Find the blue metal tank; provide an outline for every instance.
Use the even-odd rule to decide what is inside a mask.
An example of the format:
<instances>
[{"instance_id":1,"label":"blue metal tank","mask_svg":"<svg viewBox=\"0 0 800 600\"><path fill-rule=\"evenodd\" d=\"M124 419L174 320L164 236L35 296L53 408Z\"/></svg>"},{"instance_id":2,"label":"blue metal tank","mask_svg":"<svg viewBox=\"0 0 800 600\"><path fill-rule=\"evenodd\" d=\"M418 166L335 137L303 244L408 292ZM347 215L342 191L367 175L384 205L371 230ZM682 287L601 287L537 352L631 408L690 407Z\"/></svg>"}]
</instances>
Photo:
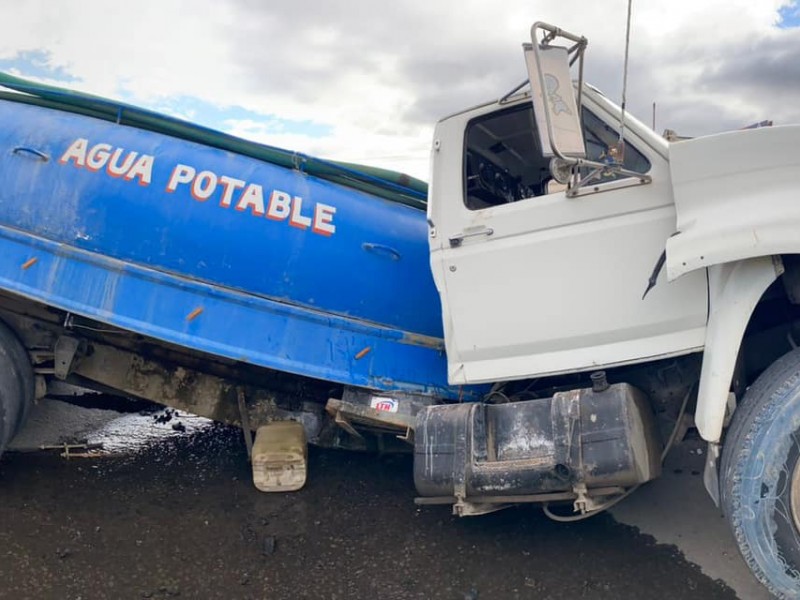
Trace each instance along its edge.
<instances>
[{"instance_id":1,"label":"blue metal tank","mask_svg":"<svg viewBox=\"0 0 800 600\"><path fill-rule=\"evenodd\" d=\"M465 391L447 386L439 298L430 275L423 186L399 175L334 163L249 142L107 100L0 76L0 84L29 94L0 93L0 289L150 337L222 357L310 377L382 390L399 390L448 398L463 397Z\"/></svg>"}]
</instances>

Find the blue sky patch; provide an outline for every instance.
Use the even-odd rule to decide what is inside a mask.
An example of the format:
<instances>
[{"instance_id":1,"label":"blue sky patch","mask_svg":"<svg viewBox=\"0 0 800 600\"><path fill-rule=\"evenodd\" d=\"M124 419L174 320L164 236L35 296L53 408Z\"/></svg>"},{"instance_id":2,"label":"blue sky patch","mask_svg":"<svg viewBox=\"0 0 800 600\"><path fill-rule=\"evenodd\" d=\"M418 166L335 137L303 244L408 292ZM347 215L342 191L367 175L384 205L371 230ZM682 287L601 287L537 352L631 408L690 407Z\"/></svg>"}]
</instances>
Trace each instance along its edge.
<instances>
[{"instance_id":1,"label":"blue sky patch","mask_svg":"<svg viewBox=\"0 0 800 600\"><path fill-rule=\"evenodd\" d=\"M224 131L228 129L230 121L252 121L262 126L265 132L277 134L295 134L313 137L324 137L332 134L332 126L308 120L292 120L253 111L237 106L220 107L197 98L188 96L179 96L160 100L152 109L161 112L208 127ZM135 101L126 100L135 105Z\"/></svg>"},{"instance_id":2,"label":"blue sky patch","mask_svg":"<svg viewBox=\"0 0 800 600\"><path fill-rule=\"evenodd\" d=\"M229 130L231 121L251 121L259 125L260 132L272 134L295 134L317 138L332 135L332 126L308 120L293 120L281 118L275 115L256 112L237 106L221 107L193 96L178 96L158 99L154 102L142 103L120 85L118 89L118 99L123 102L186 120L213 129L224 131ZM0 72L16 71L23 77L49 80L81 91L80 80L70 74L62 67L54 67L51 63L51 52L41 49L20 52L13 58L0 60Z\"/></svg>"},{"instance_id":3,"label":"blue sky patch","mask_svg":"<svg viewBox=\"0 0 800 600\"><path fill-rule=\"evenodd\" d=\"M780 8L778 12L779 16L779 20L777 24L778 28L786 29L800 27L800 0L793 0L792 2Z\"/></svg>"},{"instance_id":4,"label":"blue sky patch","mask_svg":"<svg viewBox=\"0 0 800 600\"><path fill-rule=\"evenodd\" d=\"M8 59L0 59L0 71L6 72L14 69L27 76L36 78L54 80L66 83L70 83L79 81L71 75L62 67L55 67L51 65L51 52L44 50L38 49L19 52L14 58Z\"/></svg>"}]
</instances>

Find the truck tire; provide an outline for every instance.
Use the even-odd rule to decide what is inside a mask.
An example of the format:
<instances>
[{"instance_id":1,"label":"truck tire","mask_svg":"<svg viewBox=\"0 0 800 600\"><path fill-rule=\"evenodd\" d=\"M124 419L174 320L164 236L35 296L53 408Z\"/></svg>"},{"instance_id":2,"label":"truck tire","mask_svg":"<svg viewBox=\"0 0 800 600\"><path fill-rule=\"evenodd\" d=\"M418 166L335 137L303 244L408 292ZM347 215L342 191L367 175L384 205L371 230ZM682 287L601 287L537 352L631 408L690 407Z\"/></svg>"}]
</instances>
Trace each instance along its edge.
<instances>
[{"instance_id":1,"label":"truck tire","mask_svg":"<svg viewBox=\"0 0 800 600\"><path fill-rule=\"evenodd\" d=\"M23 346L16 336L4 323L0 322L0 455L4 451L10 441L22 427L34 399L35 389L34 376L30 358Z\"/></svg>"},{"instance_id":2,"label":"truck tire","mask_svg":"<svg viewBox=\"0 0 800 600\"><path fill-rule=\"evenodd\" d=\"M800 348L784 356L769 367L746 392L740 407L736 411L724 442L720 475L721 505L744 559L757 578L777 598L800 598L800 459Z\"/></svg>"}]
</instances>

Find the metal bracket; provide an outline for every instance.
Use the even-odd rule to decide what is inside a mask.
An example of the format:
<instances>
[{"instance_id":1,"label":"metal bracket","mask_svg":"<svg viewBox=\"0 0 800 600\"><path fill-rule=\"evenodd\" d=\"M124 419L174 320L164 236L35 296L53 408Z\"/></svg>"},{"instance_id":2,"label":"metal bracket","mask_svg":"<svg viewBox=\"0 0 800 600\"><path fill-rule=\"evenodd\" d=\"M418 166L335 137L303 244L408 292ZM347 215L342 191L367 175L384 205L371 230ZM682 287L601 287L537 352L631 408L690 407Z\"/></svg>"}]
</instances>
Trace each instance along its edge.
<instances>
[{"instance_id":1,"label":"metal bracket","mask_svg":"<svg viewBox=\"0 0 800 600\"><path fill-rule=\"evenodd\" d=\"M346 416L344 416L340 410L336 410L334 417L334 422L340 427L348 433L358 439L363 439L363 436L355 429Z\"/></svg>"},{"instance_id":2,"label":"metal bracket","mask_svg":"<svg viewBox=\"0 0 800 600\"><path fill-rule=\"evenodd\" d=\"M244 391L241 387L237 387L237 400L241 423L242 430L248 456L248 460L252 462L253 442L253 434L250 426L248 409L246 403L246 399Z\"/></svg>"},{"instance_id":3,"label":"metal bracket","mask_svg":"<svg viewBox=\"0 0 800 600\"><path fill-rule=\"evenodd\" d=\"M719 470L720 444L709 442L707 448L705 465L703 477L703 481L707 491L716 506L719 508L720 504L719 475Z\"/></svg>"},{"instance_id":4,"label":"metal bracket","mask_svg":"<svg viewBox=\"0 0 800 600\"><path fill-rule=\"evenodd\" d=\"M459 516L465 516L481 514L482 509L474 506L467 499L466 485L467 479L467 468L472 462L472 436L475 411L480 407L476 404L470 407L467 418L462 423L463 427L459 427L455 435L455 440L453 462L453 469L454 495L456 500L453 507L453 514Z\"/></svg>"},{"instance_id":5,"label":"metal bracket","mask_svg":"<svg viewBox=\"0 0 800 600\"><path fill-rule=\"evenodd\" d=\"M615 166L606 166L596 168L586 176L578 181L571 184L568 188L566 192L567 197L574 198L590 194L624 188L650 184L653 181L651 176ZM599 181L591 184L591 180L594 176L604 172L625 175L626 178L609 181ZM591 161L584 161L580 166L585 166L594 167L598 164Z\"/></svg>"},{"instance_id":6,"label":"metal bracket","mask_svg":"<svg viewBox=\"0 0 800 600\"><path fill-rule=\"evenodd\" d=\"M514 504L506 503L495 503L467 502L460 498L453 506L453 514L460 517L477 516L488 514L512 507Z\"/></svg>"},{"instance_id":7,"label":"metal bracket","mask_svg":"<svg viewBox=\"0 0 800 600\"><path fill-rule=\"evenodd\" d=\"M590 495L590 492L584 483L579 483L573 486L573 491L577 496L573 505L574 511L583 514L584 514L594 511L603 506L604 502L597 502L594 497Z\"/></svg>"},{"instance_id":8,"label":"metal bracket","mask_svg":"<svg viewBox=\"0 0 800 600\"><path fill-rule=\"evenodd\" d=\"M73 369L76 361L76 356L84 351L85 346L85 342L76 338L65 336L60 336L57 340L54 346L54 376L61 380L65 380Z\"/></svg>"}]
</instances>

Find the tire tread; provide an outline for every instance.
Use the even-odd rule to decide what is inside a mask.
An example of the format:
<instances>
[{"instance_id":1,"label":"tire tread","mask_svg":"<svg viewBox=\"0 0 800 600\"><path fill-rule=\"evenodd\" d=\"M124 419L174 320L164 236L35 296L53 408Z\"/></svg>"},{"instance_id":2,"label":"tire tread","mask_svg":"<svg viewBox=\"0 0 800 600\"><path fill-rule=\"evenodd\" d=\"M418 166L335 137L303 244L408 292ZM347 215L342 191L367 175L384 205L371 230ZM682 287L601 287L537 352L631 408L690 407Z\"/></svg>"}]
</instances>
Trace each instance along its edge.
<instances>
[{"instance_id":1,"label":"tire tread","mask_svg":"<svg viewBox=\"0 0 800 600\"><path fill-rule=\"evenodd\" d=\"M751 454L756 435L760 428L772 420L787 391L800 384L800 347L784 355L763 372L756 381L747 391L741 404L736 411L724 442L720 467L720 480L721 506L731 525L737 544L746 563L758 580L777 598L796 598L800 595L788 596L774 585L758 563L746 538L741 519L736 510L737 505L740 501L742 476L746 465L745 459Z\"/></svg>"}]
</instances>

